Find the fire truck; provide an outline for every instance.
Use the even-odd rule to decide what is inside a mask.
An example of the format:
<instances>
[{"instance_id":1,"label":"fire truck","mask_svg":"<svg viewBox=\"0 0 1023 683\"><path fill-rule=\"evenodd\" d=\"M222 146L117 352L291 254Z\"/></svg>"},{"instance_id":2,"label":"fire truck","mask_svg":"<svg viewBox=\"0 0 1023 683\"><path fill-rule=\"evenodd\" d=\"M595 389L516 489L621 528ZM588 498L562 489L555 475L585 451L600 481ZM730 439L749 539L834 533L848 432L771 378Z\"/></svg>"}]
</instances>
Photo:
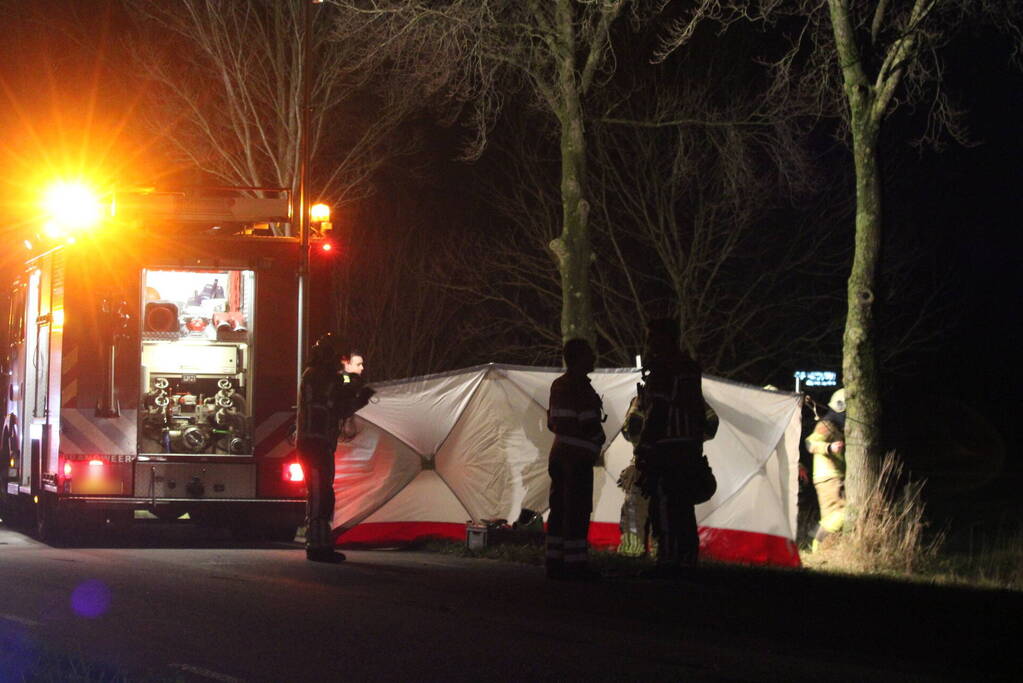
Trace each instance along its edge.
<instances>
[{"instance_id":1,"label":"fire truck","mask_svg":"<svg viewBox=\"0 0 1023 683\"><path fill-rule=\"evenodd\" d=\"M187 519L278 539L293 538L304 513L305 482L293 445L297 368L299 239L288 235L288 196L266 198L223 191L208 196L153 192L114 196L105 228L30 252L9 288L0 383L5 409L0 447L0 508L5 516L31 524L43 540L67 538L86 526L118 527L142 518ZM328 300L324 265L315 256L320 239L313 239L311 304Z\"/></svg>"}]
</instances>

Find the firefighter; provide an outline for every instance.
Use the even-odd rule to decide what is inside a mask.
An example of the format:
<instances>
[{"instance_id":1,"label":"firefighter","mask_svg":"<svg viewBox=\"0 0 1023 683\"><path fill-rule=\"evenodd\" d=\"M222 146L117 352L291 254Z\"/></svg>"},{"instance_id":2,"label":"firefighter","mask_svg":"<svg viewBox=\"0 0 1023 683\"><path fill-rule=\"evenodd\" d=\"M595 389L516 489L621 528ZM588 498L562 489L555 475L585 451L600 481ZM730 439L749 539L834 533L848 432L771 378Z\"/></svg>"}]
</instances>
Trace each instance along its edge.
<instances>
[{"instance_id":1,"label":"firefighter","mask_svg":"<svg viewBox=\"0 0 1023 683\"><path fill-rule=\"evenodd\" d=\"M342 368L344 373L349 376L357 376L361 377L364 371L365 366L364 361L364 355L360 350L352 349L341 356Z\"/></svg>"},{"instance_id":2,"label":"firefighter","mask_svg":"<svg viewBox=\"0 0 1023 683\"><path fill-rule=\"evenodd\" d=\"M333 549L332 525L335 499L333 485L335 470L334 457L341 421L345 413L343 387L338 374L340 366L332 335L328 333L319 338L312 348L309 360L301 378L297 424L297 446L300 460L307 476L307 508L306 557L312 561L335 563L343 561L346 557Z\"/></svg>"},{"instance_id":3,"label":"firefighter","mask_svg":"<svg viewBox=\"0 0 1023 683\"><path fill-rule=\"evenodd\" d=\"M812 551L817 551L824 539L830 535L841 531L844 525L846 504L844 486L846 465L844 433L845 421L845 389L838 389L832 396L828 404L829 411L817 423L813 431L805 440L806 450L813 455L813 481L820 509L820 520L812 542Z\"/></svg>"},{"instance_id":4,"label":"firefighter","mask_svg":"<svg viewBox=\"0 0 1023 683\"><path fill-rule=\"evenodd\" d=\"M636 446L636 463L640 487L649 500L650 521L657 546L657 566L652 574L656 576L675 576L685 567L695 565L698 559L699 539L694 504L708 499L716 486L702 453L702 442L713 435L716 422L708 419L708 408L702 395L700 366L679 348L680 330L675 319L663 318L648 322L646 350L644 354L646 378L640 397L639 409L643 416L641 433ZM702 482L704 473L710 477L706 483Z\"/></svg>"},{"instance_id":5,"label":"firefighter","mask_svg":"<svg viewBox=\"0 0 1023 683\"><path fill-rule=\"evenodd\" d=\"M649 502L639 486L635 452L633 458L620 475L617 484L623 491L625 496L620 513L620 543L618 547L618 554L635 557L646 555L650 546ZM626 414L622 429L622 434L626 440L633 444L637 444L643 428L644 418L638 394L642 385L637 385L637 396L632 399Z\"/></svg>"},{"instance_id":6,"label":"firefighter","mask_svg":"<svg viewBox=\"0 0 1023 683\"><path fill-rule=\"evenodd\" d=\"M362 352L354 349L341 355L341 371L339 375L342 385L343 407L341 436L344 441L348 441L355 437L356 431L350 419L357 411L366 405L376 392L364 382L364 356Z\"/></svg>"},{"instance_id":7,"label":"firefighter","mask_svg":"<svg viewBox=\"0 0 1023 683\"><path fill-rule=\"evenodd\" d=\"M563 354L567 371L552 383L548 411L548 428L556 434L549 458L548 471L551 479L550 492L550 510L546 540L546 574L551 579L590 579L596 576L587 566L589 517L592 511L593 468L597 463L605 437L602 425L603 417L601 400L592 387L587 375L594 370L595 355L589 343L582 339L571 339L564 344Z\"/></svg>"}]
</instances>

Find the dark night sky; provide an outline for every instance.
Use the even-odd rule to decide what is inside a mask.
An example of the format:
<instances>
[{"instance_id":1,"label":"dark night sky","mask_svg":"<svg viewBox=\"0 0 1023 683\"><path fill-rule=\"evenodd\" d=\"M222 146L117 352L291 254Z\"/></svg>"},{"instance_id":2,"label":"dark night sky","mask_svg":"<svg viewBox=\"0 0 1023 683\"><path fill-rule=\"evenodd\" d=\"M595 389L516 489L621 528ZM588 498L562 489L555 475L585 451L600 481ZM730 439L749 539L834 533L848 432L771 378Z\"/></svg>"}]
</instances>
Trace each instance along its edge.
<instances>
[{"instance_id":1,"label":"dark night sky","mask_svg":"<svg viewBox=\"0 0 1023 683\"><path fill-rule=\"evenodd\" d=\"M1018 123L1023 107L1023 76L1007 67L1007 44L995 39L971 41L947 74L951 87L970 94L961 102L972 111L968 119L977 145L967 149L950 144L943 152L924 152L915 171L917 182L912 205L926 231L919 237L923 242L932 227L941 269L945 267L952 286L950 297L958 308L949 317L950 337L930 365L931 376L921 379L923 386L940 390L944 387L957 387L976 404L1010 402L1019 406L1020 363L1017 354L1021 332L1020 297L1020 256L1014 240L1023 210L1023 194L1019 186L1023 156L1023 140Z\"/></svg>"}]
</instances>

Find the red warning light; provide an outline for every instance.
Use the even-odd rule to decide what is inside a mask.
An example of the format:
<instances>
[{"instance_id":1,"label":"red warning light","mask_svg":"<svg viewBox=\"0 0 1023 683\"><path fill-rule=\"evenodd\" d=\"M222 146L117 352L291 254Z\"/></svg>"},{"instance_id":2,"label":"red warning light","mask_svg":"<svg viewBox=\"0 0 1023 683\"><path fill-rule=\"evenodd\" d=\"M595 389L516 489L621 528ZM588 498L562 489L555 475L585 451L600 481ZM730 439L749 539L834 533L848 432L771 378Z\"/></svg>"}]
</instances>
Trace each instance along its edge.
<instances>
[{"instance_id":1,"label":"red warning light","mask_svg":"<svg viewBox=\"0 0 1023 683\"><path fill-rule=\"evenodd\" d=\"M301 464L297 462L292 462L284 469L284 479L287 481L296 482L300 482L304 481L304 473Z\"/></svg>"}]
</instances>

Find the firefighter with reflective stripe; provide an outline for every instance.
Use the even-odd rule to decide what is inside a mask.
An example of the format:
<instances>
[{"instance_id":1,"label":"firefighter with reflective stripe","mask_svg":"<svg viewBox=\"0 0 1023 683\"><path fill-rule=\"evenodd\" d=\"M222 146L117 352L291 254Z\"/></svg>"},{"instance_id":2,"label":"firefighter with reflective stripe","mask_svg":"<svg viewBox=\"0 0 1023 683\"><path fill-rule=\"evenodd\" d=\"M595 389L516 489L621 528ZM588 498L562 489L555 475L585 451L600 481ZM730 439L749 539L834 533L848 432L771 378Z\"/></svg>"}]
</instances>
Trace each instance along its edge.
<instances>
[{"instance_id":1,"label":"firefighter with reflective stripe","mask_svg":"<svg viewBox=\"0 0 1023 683\"><path fill-rule=\"evenodd\" d=\"M621 555L639 557L655 551L657 545L651 546L649 515L649 501L640 488L635 453L629 464L622 472L617 482L625 496L620 512L620 541L617 551ZM621 430L624 438L635 446L639 442L645 418L640 405L639 394L642 390L642 385L637 383L637 395L631 401Z\"/></svg>"},{"instance_id":2,"label":"firefighter with reflective stripe","mask_svg":"<svg viewBox=\"0 0 1023 683\"><path fill-rule=\"evenodd\" d=\"M594 370L595 355L589 343L582 339L572 339L564 344L563 353L567 371L552 383L548 411L548 428L556 434L549 458L550 492L550 510L546 540L546 569L548 577L558 579L587 579L595 576L587 566L587 537L592 509L593 471L605 440L601 399L594 390L587 375Z\"/></svg>"},{"instance_id":3,"label":"firefighter with reflective stripe","mask_svg":"<svg viewBox=\"0 0 1023 683\"><path fill-rule=\"evenodd\" d=\"M648 323L646 348L644 354L646 377L640 396L639 408L644 417L636 449L636 463L641 490L649 499L649 514L654 537L657 542L657 567L653 574L670 576L680 571L682 567L695 565L698 558L699 540L694 503L709 498L705 491L698 491L699 482L694 481L693 472L700 472L699 461L703 459L702 442L711 437L717 423L707 419L708 408L702 395L700 366L679 348L680 330L677 321L665 318L652 320Z\"/></svg>"},{"instance_id":4,"label":"firefighter with reflective stripe","mask_svg":"<svg viewBox=\"0 0 1023 683\"><path fill-rule=\"evenodd\" d=\"M335 472L334 457L345 400L341 381L338 375L340 365L332 334L328 333L317 340L311 351L309 360L301 378L297 424L297 446L300 460L306 474L307 488L307 508L306 555L309 560L323 562L340 562L346 558L343 554L334 550L332 527L335 500L333 484Z\"/></svg>"},{"instance_id":5,"label":"firefighter with reflective stripe","mask_svg":"<svg viewBox=\"0 0 1023 683\"><path fill-rule=\"evenodd\" d=\"M365 366L363 352L353 349L340 356L342 369L338 376L341 380L343 401L342 412L341 437L343 441L350 441L356 434L354 425L350 419L356 412L366 405L375 393L374 389L366 384L364 374Z\"/></svg>"},{"instance_id":6,"label":"firefighter with reflective stripe","mask_svg":"<svg viewBox=\"0 0 1023 683\"><path fill-rule=\"evenodd\" d=\"M811 548L816 551L825 538L832 534L841 532L844 526L846 511L844 484L846 467L844 434L845 418L845 389L840 389L832 395L828 405L829 411L817 423L813 431L805 440L807 451L813 455L813 483L817 494L821 517Z\"/></svg>"}]
</instances>

